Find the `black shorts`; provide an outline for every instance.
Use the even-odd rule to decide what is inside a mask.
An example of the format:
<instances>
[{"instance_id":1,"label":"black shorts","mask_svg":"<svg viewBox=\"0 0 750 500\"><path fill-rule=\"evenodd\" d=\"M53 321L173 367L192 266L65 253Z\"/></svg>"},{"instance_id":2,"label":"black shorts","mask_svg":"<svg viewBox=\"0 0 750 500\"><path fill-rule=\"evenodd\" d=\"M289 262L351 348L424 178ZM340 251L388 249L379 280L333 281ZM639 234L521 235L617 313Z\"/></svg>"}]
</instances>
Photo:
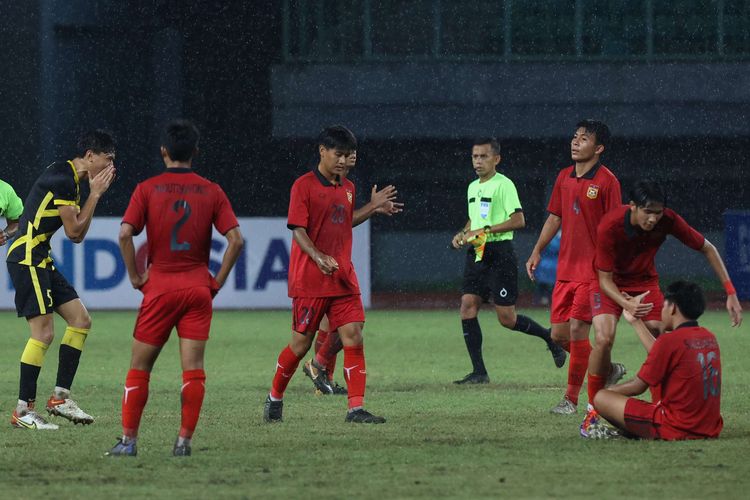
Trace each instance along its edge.
<instances>
[{"instance_id":1,"label":"black shorts","mask_svg":"<svg viewBox=\"0 0 750 500\"><path fill-rule=\"evenodd\" d=\"M475 263L475 252L472 247L467 251L462 290L462 294L471 294L480 296L486 303L491 295L496 306L508 306L515 305L518 295L518 267L517 260L511 240L486 243L482 260Z\"/></svg>"},{"instance_id":2,"label":"black shorts","mask_svg":"<svg viewBox=\"0 0 750 500\"><path fill-rule=\"evenodd\" d=\"M78 298L78 294L59 271L55 270L24 265L8 262L7 265L9 274L15 289L15 303L18 316L28 318L51 313L61 305Z\"/></svg>"}]
</instances>

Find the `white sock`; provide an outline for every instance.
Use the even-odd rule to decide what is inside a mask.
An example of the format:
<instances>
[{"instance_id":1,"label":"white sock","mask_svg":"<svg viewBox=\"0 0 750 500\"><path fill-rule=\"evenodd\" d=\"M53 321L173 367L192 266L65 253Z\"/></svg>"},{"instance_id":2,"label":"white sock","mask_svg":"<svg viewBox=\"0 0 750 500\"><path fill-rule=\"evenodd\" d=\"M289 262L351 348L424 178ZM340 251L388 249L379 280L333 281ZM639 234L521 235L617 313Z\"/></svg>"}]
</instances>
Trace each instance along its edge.
<instances>
[{"instance_id":1,"label":"white sock","mask_svg":"<svg viewBox=\"0 0 750 500\"><path fill-rule=\"evenodd\" d=\"M56 398L61 399L69 399L70 394L70 390L57 386L54 389L54 394Z\"/></svg>"},{"instance_id":2,"label":"white sock","mask_svg":"<svg viewBox=\"0 0 750 500\"><path fill-rule=\"evenodd\" d=\"M190 446L191 442L191 438L186 438L180 437L178 436L177 442L177 446Z\"/></svg>"},{"instance_id":3,"label":"white sock","mask_svg":"<svg viewBox=\"0 0 750 500\"><path fill-rule=\"evenodd\" d=\"M269 394L269 396L270 400L276 402L281 401L284 399L282 398L276 398Z\"/></svg>"},{"instance_id":4,"label":"white sock","mask_svg":"<svg viewBox=\"0 0 750 500\"><path fill-rule=\"evenodd\" d=\"M29 411L29 406L27 401L24 401L19 399L17 405L16 410L18 414L24 414Z\"/></svg>"}]
</instances>

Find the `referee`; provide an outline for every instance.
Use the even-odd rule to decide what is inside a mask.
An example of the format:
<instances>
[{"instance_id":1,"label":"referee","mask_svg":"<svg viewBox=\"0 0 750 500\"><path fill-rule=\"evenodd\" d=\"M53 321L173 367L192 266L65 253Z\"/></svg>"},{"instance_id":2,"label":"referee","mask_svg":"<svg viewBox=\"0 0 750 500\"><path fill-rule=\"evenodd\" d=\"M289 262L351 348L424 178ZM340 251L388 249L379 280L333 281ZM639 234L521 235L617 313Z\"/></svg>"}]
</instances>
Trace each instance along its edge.
<instances>
[{"instance_id":1,"label":"referee","mask_svg":"<svg viewBox=\"0 0 750 500\"><path fill-rule=\"evenodd\" d=\"M469 219L463 229L454 236L451 244L456 250L468 245L465 265L460 312L465 343L473 366L473 371L454 384L481 384L490 383L482 355L482 333L477 317L482 302L487 302L491 294L499 322L506 328L538 337L545 341L552 354L556 367L563 367L566 357L565 351L552 341L548 330L526 316L516 314L515 305L518 294L517 278L518 266L512 243L513 231L525 227L524 216L515 186L511 180L495 170L501 159L499 142L492 138L482 138L474 141L472 151L472 163L478 178L469 185L467 193Z\"/></svg>"}]
</instances>

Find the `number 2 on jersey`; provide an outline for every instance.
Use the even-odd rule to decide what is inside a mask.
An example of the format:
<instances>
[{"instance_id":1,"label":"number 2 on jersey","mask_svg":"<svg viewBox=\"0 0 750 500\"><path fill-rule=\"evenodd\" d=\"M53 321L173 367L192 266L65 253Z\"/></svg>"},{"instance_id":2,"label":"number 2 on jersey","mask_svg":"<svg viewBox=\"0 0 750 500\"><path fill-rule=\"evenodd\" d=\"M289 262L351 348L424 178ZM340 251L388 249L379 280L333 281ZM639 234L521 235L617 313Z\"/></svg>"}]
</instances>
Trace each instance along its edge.
<instances>
[{"instance_id":1,"label":"number 2 on jersey","mask_svg":"<svg viewBox=\"0 0 750 500\"><path fill-rule=\"evenodd\" d=\"M191 246L189 242L178 242L178 231L184 224L191 215L191 208L187 201L179 199L173 204L173 212L179 213L181 208L183 211L183 215L175 224L172 229L171 235L170 248L173 251L185 251L190 250Z\"/></svg>"}]
</instances>

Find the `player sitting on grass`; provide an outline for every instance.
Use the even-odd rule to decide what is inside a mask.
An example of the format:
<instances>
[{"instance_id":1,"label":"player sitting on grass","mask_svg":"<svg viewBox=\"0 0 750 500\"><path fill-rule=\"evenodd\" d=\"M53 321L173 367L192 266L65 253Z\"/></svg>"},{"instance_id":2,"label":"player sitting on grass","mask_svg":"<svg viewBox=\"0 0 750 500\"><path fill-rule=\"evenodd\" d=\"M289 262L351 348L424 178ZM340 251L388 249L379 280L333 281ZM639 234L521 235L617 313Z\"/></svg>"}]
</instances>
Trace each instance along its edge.
<instances>
[{"instance_id":1,"label":"player sitting on grass","mask_svg":"<svg viewBox=\"0 0 750 500\"><path fill-rule=\"evenodd\" d=\"M643 321L624 310L624 317L633 326L648 354L647 359L634 379L598 392L594 401L596 411L626 435L649 439L673 440L715 438L719 436L723 423L720 411L721 387L721 361L719 345L713 333L698 325L697 320L705 310L705 300L699 285L679 280L665 289L661 318L666 333L655 339ZM615 434L611 429L599 422L589 428L588 438L608 438ZM634 397L649 389L660 397L651 403ZM645 294L635 298L640 302Z\"/></svg>"}]
</instances>

